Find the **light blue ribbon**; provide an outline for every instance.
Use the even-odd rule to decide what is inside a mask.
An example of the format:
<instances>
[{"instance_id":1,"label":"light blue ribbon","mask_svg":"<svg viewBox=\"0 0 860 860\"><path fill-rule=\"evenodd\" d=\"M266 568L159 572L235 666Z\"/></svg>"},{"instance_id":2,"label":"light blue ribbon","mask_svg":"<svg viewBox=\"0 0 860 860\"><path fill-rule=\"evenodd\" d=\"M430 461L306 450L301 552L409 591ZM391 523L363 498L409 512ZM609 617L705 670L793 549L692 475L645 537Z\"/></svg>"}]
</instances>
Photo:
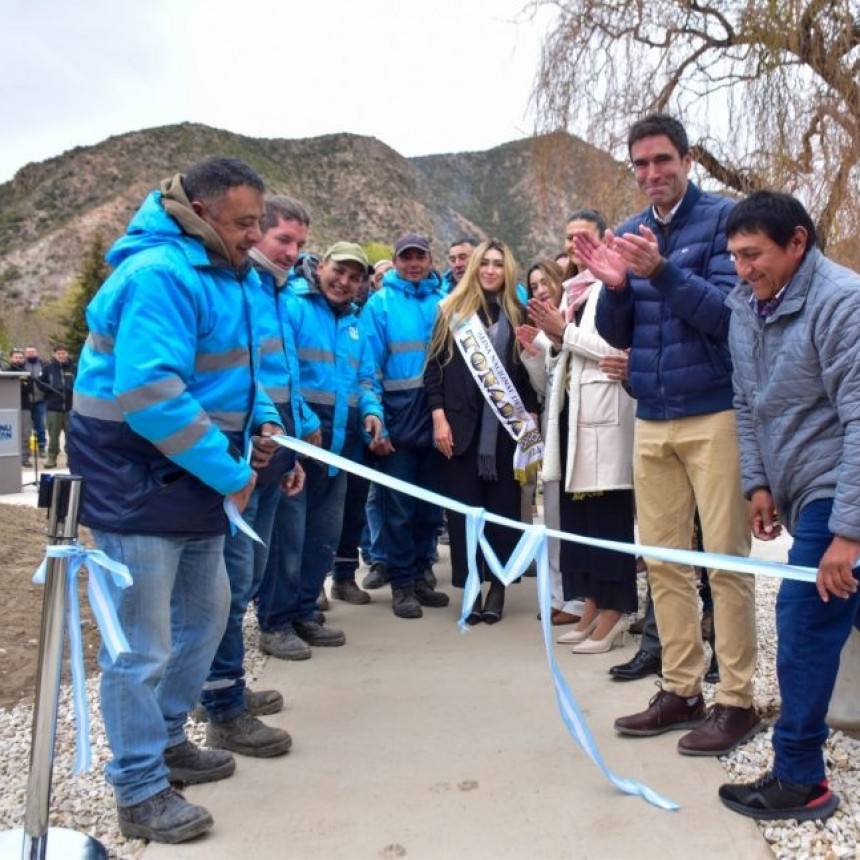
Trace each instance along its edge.
<instances>
[{"instance_id":1,"label":"light blue ribbon","mask_svg":"<svg viewBox=\"0 0 860 860\"><path fill-rule=\"evenodd\" d=\"M224 497L223 508L227 517L231 535L235 536L237 529L254 541L264 546L265 543L241 515L236 504L231 498ZM245 462L250 465L253 450L253 446L249 441L245 455Z\"/></svg>"},{"instance_id":2,"label":"light blue ribbon","mask_svg":"<svg viewBox=\"0 0 860 860\"><path fill-rule=\"evenodd\" d=\"M45 584L48 558L67 559L67 584L68 600L65 608L70 645L70 661L72 680L72 698L76 724L76 750L74 770L76 775L88 770L91 765L91 752L89 736L89 718L86 695L85 674L77 579L80 568L84 565L89 572L88 583L88 599L101 634L103 643L114 662L120 654L128 653L131 649L117 617L113 602L108 595L105 573L109 574L116 588L125 588L133 583L127 566L111 559L101 550L85 548L76 543L65 545L54 545L46 547L46 555L33 577L33 584Z\"/></svg>"},{"instance_id":3,"label":"light blue ribbon","mask_svg":"<svg viewBox=\"0 0 860 860\"><path fill-rule=\"evenodd\" d=\"M254 541L264 546L265 543L241 515L236 504L232 499L225 497L223 506L230 525L231 535L235 536L237 530L242 532Z\"/></svg>"},{"instance_id":4,"label":"light blue ribbon","mask_svg":"<svg viewBox=\"0 0 860 860\"><path fill-rule=\"evenodd\" d=\"M461 630L469 629L465 623L480 589L476 558L479 544L492 571L506 586L521 575L532 560L536 561L539 604L546 651L561 718L572 737L609 781L623 793L639 796L659 808L675 811L679 806L639 782L615 775L605 763L580 708L555 659L551 623L551 604L547 538L552 537L567 541L675 563L721 569L740 573L785 578L814 583L817 571L813 568L797 566L767 560L744 558L722 554L658 547L593 538L515 521L465 504L390 476L289 436L279 435L272 439L298 454L308 456L388 488L463 514L466 518L468 570L459 625ZM525 532L508 561L503 567L484 534L485 522L493 522Z\"/></svg>"}]
</instances>

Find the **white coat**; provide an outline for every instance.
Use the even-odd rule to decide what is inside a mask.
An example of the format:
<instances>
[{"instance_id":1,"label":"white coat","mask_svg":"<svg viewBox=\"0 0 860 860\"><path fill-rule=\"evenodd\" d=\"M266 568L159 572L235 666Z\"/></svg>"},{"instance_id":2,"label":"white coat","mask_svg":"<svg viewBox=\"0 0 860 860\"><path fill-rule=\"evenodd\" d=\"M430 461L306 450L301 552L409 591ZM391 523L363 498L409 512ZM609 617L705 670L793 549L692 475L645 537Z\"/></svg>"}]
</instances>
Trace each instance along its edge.
<instances>
[{"instance_id":1,"label":"white coat","mask_svg":"<svg viewBox=\"0 0 860 860\"><path fill-rule=\"evenodd\" d=\"M571 323L566 326L561 347L545 351L548 383L545 406L545 447L542 477L544 481L562 480L562 466L560 453L559 416L566 388L569 432L563 486L564 491L571 493L630 489L633 485L632 455L635 403L620 382L613 381L600 370L597 362L605 356L622 354L599 336L595 323L595 313L601 286L595 283L585 303L580 324Z\"/></svg>"}]
</instances>

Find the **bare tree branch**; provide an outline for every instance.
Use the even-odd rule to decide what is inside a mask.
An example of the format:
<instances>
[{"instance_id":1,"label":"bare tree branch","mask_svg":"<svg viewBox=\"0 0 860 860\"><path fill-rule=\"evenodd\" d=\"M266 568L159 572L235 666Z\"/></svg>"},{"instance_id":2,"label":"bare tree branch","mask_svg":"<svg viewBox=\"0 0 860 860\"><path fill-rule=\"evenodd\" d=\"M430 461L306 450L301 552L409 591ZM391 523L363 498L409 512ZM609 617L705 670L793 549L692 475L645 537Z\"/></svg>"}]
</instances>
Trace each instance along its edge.
<instances>
[{"instance_id":1,"label":"bare tree branch","mask_svg":"<svg viewBox=\"0 0 860 860\"><path fill-rule=\"evenodd\" d=\"M557 15L545 44L534 99L539 130L568 128L623 158L626 128L646 111L669 111L683 120L696 141L698 161L714 183L741 193L760 187L784 188L802 197L825 231L844 236L843 224L860 224L860 100L860 20L856 0L533 0L529 8L551 7Z\"/></svg>"}]
</instances>

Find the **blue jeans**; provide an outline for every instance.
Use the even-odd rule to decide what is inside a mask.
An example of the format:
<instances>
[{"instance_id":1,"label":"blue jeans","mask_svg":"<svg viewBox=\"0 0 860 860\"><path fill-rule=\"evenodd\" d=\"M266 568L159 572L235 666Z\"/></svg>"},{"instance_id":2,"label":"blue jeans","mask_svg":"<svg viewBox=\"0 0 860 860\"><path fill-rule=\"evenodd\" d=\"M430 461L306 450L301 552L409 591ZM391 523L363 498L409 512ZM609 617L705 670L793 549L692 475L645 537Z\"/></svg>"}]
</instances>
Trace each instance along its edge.
<instances>
[{"instance_id":1,"label":"blue jeans","mask_svg":"<svg viewBox=\"0 0 860 860\"><path fill-rule=\"evenodd\" d=\"M828 604L821 601L814 584L785 579L781 584L776 607L777 633L777 672L783 707L772 734L775 754L774 772L780 779L797 783L818 783L826 776L822 748L828 734L826 717L838 670L841 652L855 622L860 601L860 591L844 600L831 595ZM794 533L794 543L789 553L789 563L817 568L833 537L828 527L833 499L812 501L802 509Z\"/></svg>"},{"instance_id":2,"label":"blue jeans","mask_svg":"<svg viewBox=\"0 0 860 860\"><path fill-rule=\"evenodd\" d=\"M365 509L370 482L356 475L348 474L342 523L339 540L332 568L332 578L336 584L355 580L355 574L359 564L359 553L363 532L366 526Z\"/></svg>"},{"instance_id":3,"label":"blue jeans","mask_svg":"<svg viewBox=\"0 0 860 860\"><path fill-rule=\"evenodd\" d=\"M113 787L118 805L135 805L169 787L163 751L184 741L187 713L195 705L226 624L230 595L223 555L224 536L188 537L115 533L93 530L96 545L110 557L127 565L135 582L124 591L109 583L109 593L132 650L112 664L104 647L100 651L102 713L112 757L106 768L106 777Z\"/></svg>"},{"instance_id":4,"label":"blue jeans","mask_svg":"<svg viewBox=\"0 0 860 860\"><path fill-rule=\"evenodd\" d=\"M236 718L245 711L244 696L244 650L243 621L249 603L257 593L265 570L276 511L281 495L279 481L253 491L242 516L266 544L261 545L239 531L225 538L224 557L231 590L231 600L227 625L203 688L202 700L212 722L222 722Z\"/></svg>"},{"instance_id":5,"label":"blue jeans","mask_svg":"<svg viewBox=\"0 0 860 860\"><path fill-rule=\"evenodd\" d=\"M44 452L47 443L46 428L46 423L47 405L46 401L42 400L32 405L31 410L32 421L36 431L37 438L37 442L40 452Z\"/></svg>"},{"instance_id":6,"label":"blue jeans","mask_svg":"<svg viewBox=\"0 0 860 860\"><path fill-rule=\"evenodd\" d=\"M439 507L381 486L377 488L382 500L381 540L384 547L387 567L392 588L404 588L422 577L425 568L433 564L441 515ZM379 460L380 471L426 489L437 489L440 468L439 455L433 448L416 450L399 449Z\"/></svg>"},{"instance_id":7,"label":"blue jeans","mask_svg":"<svg viewBox=\"0 0 860 860\"><path fill-rule=\"evenodd\" d=\"M309 459L304 462L306 477L304 490L295 497L282 496L278 503L269 556L259 594L257 611L260 630L266 634L288 629L294 621L311 622L316 611L316 601L331 565L340 535L346 488L347 473L342 471L333 477L328 477L328 466Z\"/></svg>"},{"instance_id":8,"label":"blue jeans","mask_svg":"<svg viewBox=\"0 0 860 860\"><path fill-rule=\"evenodd\" d=\"M382 487L372 482L369 488L365 509L367 542L362 544L362 550L372 563L386 563L386 553L381 534L382 526Z\"/></svg>"}]
</instances>

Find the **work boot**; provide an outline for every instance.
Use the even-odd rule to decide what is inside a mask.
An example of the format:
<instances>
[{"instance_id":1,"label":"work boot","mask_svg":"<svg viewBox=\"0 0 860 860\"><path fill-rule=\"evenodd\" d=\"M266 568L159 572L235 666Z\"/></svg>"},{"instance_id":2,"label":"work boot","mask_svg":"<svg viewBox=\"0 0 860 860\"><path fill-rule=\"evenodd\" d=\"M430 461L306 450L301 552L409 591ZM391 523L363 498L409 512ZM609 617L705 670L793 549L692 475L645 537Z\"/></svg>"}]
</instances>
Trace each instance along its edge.
<instances>
[{"instance_id":1,"label":"work boot","mask_svg":"<svg viewBox=\"0 0 860 860\"><path fill-rule=\"evenodd\" d=\"M312 655L311 649L296 633L292 625L286 628L272 633L259 633L259 648L264 653L285 660L302 660L309 659Z\"/></svg>"},{"instance_id":2,"label":"work boot","mask_svg":"<svg viewBox=\"0 0 860 860\"><path fill-rule=\"evenodd\" d=\"M435 589L437 584L437 578L433 570L432 565L428 564L425 567L423 576L424 580L430 589Z\"/></svg>"},{"instance_id":3,"label":"work boot","mask_svg":"<svg viewBox=\"0 0 860 860\"><path fill-rule=\"evenodd\" d=\"M57 461L54 459L48 459L44 464L44 468L49 469L57 468Z\"/></svg>"},{"instance_id":4,"label":"work boot","mask_svg":"<svg viewBox=\"0 0 860 860\"><path fill-rule=\"evenodd\" d=\"M423 612L420 604L415 594L414 587L411 585L401 588L392 588L392 610L397 617L410 619L423 617Z\"/></svg>"},{"instance_id":5,"label":"work boot","mask_svg":"<svg viewBox=\"0 0 860 860\"><path fill-rule=\"evenodd\" d=\"M216 749L225 749L251 757L272 757L286 754L292 746L291 736L284 730L269 726L246 712L235 718L222 722L210 722L207 727L207 744Z\"/></svg>"},{"instance_id":6,"label":"work boot","mask_svg":"<svg viewBox=\"0 0 860 860\"><path fill-rule=\"evenodd\" d=\"M171 787L137 804L126 806L117 806L119 828L123 836L165 843L180 843L201 835L212 827L214 823L212 816L205 808L190 803L178 792Z\"/></svg>"},{"instance_id":7,"label":"work boot","mask_svg":"<svg viewBox=\"0 0 860 860\"><path fill-rule=\"evenodd\" d=\"M252 716L268 715L280 712L284 706L283 696L276 690L253 691L245 687L244 692L244 701L246 709ZM196 722L207 722L209 718L204 704L200 703L188 715Z\"/></svg>"},{"instance_id":8,"label":"work boot","mask_svg":"<svg viewBox=\"0 0 860 860\"><path fill-rule=\"evenodd\" d=\"M331 589L331 598L341 600L354 605L364 605L371 602L371 598L369 594L358 587L354 580L347 580L340 582L333 582Z\"/></svg>"},{"instance_id":9,"label":"work boot","mask_svg":"<svg viewBox=\"0 0 860 860\"><path fill-rule=\"evenodd\" d=\"M442 592L436 591L430 586L429 586L425 578L421 578L414 583L413 588L414 595L420 605L425 606L438 608L447 606L449 603L449 596Z\"/></svg>"},{"instance_id":10,"label":"work boot","mask_svg":"<svg viewBox=\"0 0 860 860\"><path fill-rule=\"evenodd\" d=\"M235 761L230 753L220 750L211 750L201 749L187 739L179 744L165 749L164 760L169 771L168 778L170 782L189 785L217 781L231 776L235 770Z\"/></svg>"},{"instance_id":11,"label":"work boot","mask_svg":"<svg viewBox=\"0 0 860 860\"><path fill-rule=\"evenodd\" d=\"M327 627L314 621L295 621L293 626L297 636L309 645L320 647L331 647L342 646L347 642L343 631Z\"/></svg>"},{"instance_id":12,"label":"work boot","mask_svg":"<svg viewBox=\"0 0 860 860\"><path fill-rule=\"evenodd\" d=\"M370 570L363 580L362 584L362 588L372 590L381 588L390 582L386 566L383 562L375 562L370 565Z\"/></svg>"}]
</instances>

